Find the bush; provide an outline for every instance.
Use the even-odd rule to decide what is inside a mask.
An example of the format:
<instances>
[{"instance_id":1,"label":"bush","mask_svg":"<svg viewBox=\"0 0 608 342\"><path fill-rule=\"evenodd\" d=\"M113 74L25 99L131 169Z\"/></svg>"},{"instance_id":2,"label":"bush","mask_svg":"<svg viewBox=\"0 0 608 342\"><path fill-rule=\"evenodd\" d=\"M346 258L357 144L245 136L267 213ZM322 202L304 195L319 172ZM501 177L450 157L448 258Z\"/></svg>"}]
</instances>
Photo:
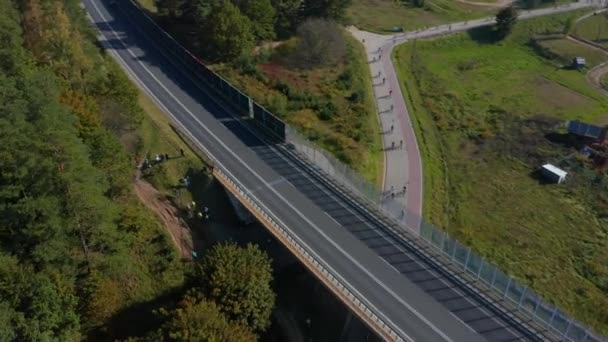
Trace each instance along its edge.
<instances>
[{"instance_id":1,"label":"bush","mask_svg":"<svg viewBox=\"0 0 608 342\"><path fill-rule=\"evenodd\" d=\"M320 109L317 114L318 114L319 119L327 121L332 119L334 116L336 112L336 107L332 102L328 101L326 101Z\"/></svg>"},{"instance_id":2,"label":"bush","mask_svg":"<svg viewBox=\"0 0 608 342\"><path fill-rule=\"evenodd\" d=\"M346 43L342 33L340 26L333 21L321 19L309 19L299 26L297 30L298 41L298 45L292 58L297 67L308 68L319 66L335 65L342 60L346 52Z\"/></svg>"}]
</instances>

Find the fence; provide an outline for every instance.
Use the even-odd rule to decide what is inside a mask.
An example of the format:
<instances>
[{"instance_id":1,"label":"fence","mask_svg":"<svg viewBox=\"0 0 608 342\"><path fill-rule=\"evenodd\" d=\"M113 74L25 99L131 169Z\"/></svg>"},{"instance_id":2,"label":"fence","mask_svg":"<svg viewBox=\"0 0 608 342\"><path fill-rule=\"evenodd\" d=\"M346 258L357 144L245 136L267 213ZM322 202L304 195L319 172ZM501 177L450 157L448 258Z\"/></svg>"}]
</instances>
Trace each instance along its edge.
<instances>
[{"instance_id":1,"label":"fence","mask_svg":"<svg viewBox=\"0 0 608 342\"><path fill-rule=\"evenodd\" d=\"M409 213L398 200L389 197L350 168L304 137L204 65L192 54L154 23L134 1L118 1L121 10L137 23L139 28L147 34L156 38L155 43L163 45L165 52L173 54L195 75L205 82L207 87L221 97L225 98L238 110L249 115L255 124L273 135L275 139L285 143L309 161L317 168L345 187L351 190L394 221L396 225L426 242L451 263L474 278L481 284L493 291L494 295L511 303L523 315L532 319L564 340L574 342L599 342L605 340L593 334L581 324L568 317L555 306L545 302L530 289L504 273L467 247L461 244L442 230L425 221L416 214Z\"/></svg>"}]
</instances>

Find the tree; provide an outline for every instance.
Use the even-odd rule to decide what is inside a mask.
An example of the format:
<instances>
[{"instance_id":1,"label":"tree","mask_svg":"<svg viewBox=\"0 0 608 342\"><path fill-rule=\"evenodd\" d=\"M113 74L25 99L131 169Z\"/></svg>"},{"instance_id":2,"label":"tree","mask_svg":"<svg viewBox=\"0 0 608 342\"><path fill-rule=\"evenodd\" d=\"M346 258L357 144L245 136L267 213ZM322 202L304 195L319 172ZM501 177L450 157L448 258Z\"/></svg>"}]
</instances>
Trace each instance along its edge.
<instances>
[{"instance_id":1,"label":"tree","mask_svg":"<svg viewBox=\"0 0 608 342\"><path fill-rule=\"evenodd\" d=\"M303 5L304 0L272 0L272 4L276 11L275 30L277 34L280 38L287 38L292 35L295 31L300 18L300 10Z\"/></svg>"},{"instance_id":2,"label":"tree","mask_svg":"<svg viewBox=\"0 0 608 342\"><path fill-rule=\"evenodd\" d=\"M415 6L420 8L424 7L425 1L426 0L414 0L414 2Z\"/></svg>"},{"instance_id":3,"label":"tree","mask_svg":"<svg viewBox=\"0 0 608 342\"><path fill-rule=\"evenodd\" d=\"M2 319L2 326L8 320L12 321L12 329L8 330L1 326L0 334L16 336L15 340L24 341L71 341L78 340L80 335L78 317L75 311L77 306L77 300L75 296L73 287L69 284L70 279L63 276L58 271L40 272L35 272L32 267L18 262L16 258L0 255L0 313L10 315Z\"/></svg>"},{"instance_id":4,"label":"tree","mask_svg":"<svg viewBox=\"0 0 608 342\"><path fill-rule=\"evenodd\" d=\"M256 341L256 335L247 327L238 323L228 321L216 304L203 298L198 298L188 295L181 301L176 309L166 314L170 318L161 328L161 336L155 335L163 340L186 342L201 342L208 341L212 342L216 341L221 342L251 342Z\"/></svg>"},{"instance_id":5,"label":"tree","mask_svg":"<svg viewBox=\"0 0 608 342\"><path fill-rule=\"evenodd\" d=\"M294 55L296 64L301 67L308 68L321 65L333 65L338 63L344 56L346 52L346 43L339 25L332 21L314 18L316 19L309 19L299 26L297 30L298 44Z\"/></svg>"},{"instance_id":6,"label":"tree","mask_svg":"<svg viewBox=\"0 0 608 342\"><path fill-rule=\"evenodd\" d=\"M496 20L495 31L499 39L503 39L508 36L511 32L516 22L517 18L517 11L513 6L509 6L502 9L498 12L496 16Z\"/></svg>"},{"instance_id":7,"label":"tree","mask_svg":"<svg viewBox=\"0 0 608 342\"><path fill-rule=\"evenodd\" d=\"M203 49L211 59L226 61L231 61L242 55L250 53L253 47L254 39L250 20L246 16L242 15L239 9L228 0L220 0L212 4L211 10L207 13L202 12L197 14L199 26L199 36L204 40ZM204 8L202 3L198 10L202 11Z\"/></svg>"},{"instance_id":8,"label":"tree","mask_svg":"<svg viewBox=\"0 0 608 342\"><path fill-rule=\"evenodd\" d=\"M352 0L305 0L303 7L303 13L306 18L311 17L318 17L322 18L339 20L344 18L346 10L351 4Z\"/></svg>"},{"instance_id":9,"label":"tree","mask_svg":"<svg viewBox=\"0 0 608 342\"><path fill-rule=\"evenodd\" d=\"M215 245L203 261L202 268L203 286L208 297L217 303L221 311L225 313L229 318L246 325L257 331L264 331L270 324L270 318L275 300L275 295L270 285L272 278L271 262L268 256L256 246L249 244L244 248L240 247L233 243Z\"/></svg>"},{"instance_id":10,"label":"tree","mask_svg":"<svg viewBox=\"0 0 608 342\"><path fill-rule=\"evenodd\" d=\"M181 9L184 4L185 0L155 0L155 4L158 12L160 15L165 16L172 20L178 19L181 14Z\"/></svg>"},{"instance_id":11,"label":"tree","mask_svg":"<svg viewBox=\"0 0 608 342\"><path fill-rule=\"evenodd\" d=\"M254 36L259 40L271 40L275 38L274 25L276 12L270 0L237 0L235 3L242 13L250 19Z\"/></svg>"}]
</instances>

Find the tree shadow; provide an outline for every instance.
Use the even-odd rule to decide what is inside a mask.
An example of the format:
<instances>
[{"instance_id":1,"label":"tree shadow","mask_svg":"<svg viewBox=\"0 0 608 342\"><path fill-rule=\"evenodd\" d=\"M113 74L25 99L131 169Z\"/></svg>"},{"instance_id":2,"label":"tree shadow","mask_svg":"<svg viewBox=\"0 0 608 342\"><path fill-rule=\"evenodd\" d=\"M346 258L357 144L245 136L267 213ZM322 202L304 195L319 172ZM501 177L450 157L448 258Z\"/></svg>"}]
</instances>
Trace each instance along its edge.
<instances>
[{"instance_id":1,"label":"tree shadow","mask_svg":"<svg viewBox=\"0 0 608 342\"><path fill-rule=\"evenodd\" d=\"M498 34L494 30L493 26L480 26L482 27L473 28L467 31L467 33L472 40L480 44L495 44L501 40Z\"/></svg>"},{"instance_id":2,"label":"tree shadow","mask_svg":"<svg viewBox=\"0 0 608 342\"><path fill-rule=\"evenodd\" d=\"M92 341L109 341L122 340L134 336L144 336L156 329L163 323L164 319L159 315L155 313L155 309L174 306L193 285L186 282L183 286L174 289L150 300L132 305L120 311L111 317L108 322L101 327L94 329L87 334L86 339Z\"/></svg>"},{"instance_id":3,"label":"tree shadow","mask_svg":"<svg viewBox=\"0 0 608 342\"><path fill-rule=\"evenodd\" d=\"M550 133L545 134L545 138L552 143L559 145L565 148L580 150L587 145L595 141L595 140L590 138L580 137L567 133L550 132Z\"/></svg>"}]
</instances>

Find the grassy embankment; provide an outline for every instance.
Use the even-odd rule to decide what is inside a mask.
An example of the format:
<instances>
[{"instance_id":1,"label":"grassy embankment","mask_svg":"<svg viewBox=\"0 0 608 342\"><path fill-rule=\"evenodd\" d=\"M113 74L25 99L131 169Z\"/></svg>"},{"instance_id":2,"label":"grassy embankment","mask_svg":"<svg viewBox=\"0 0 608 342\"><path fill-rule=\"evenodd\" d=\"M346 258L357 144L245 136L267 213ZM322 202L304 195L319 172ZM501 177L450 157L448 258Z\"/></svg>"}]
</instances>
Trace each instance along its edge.
<instances>
[{"instance_id":1,"label":"grassy embankment","mask_svg":"<svg viewBox=\"0 0 608 342\"><path fill-rule=\"evenodd\" d=\"M172 157L177 157L168 162L155 166L158 170L151 173L148 179L156 188L168 195L174 195L173 188L179 184L179 179L185 177L189 171L197 171L201 170L203 163L180 137L169 123L168 117L162 112L158 108L146 95L140 92L139 99L139 104L146 114L147 114L138 133L141 139L141 152L145 154L149 153L153 158L156 153L167 153ZM180 147L187 152L184 158L179 157ZM189 200L189 198L185 198L184 201Z\"/></svg>"},{"instance_id":2,"label":"grassy embankment","mask_svg":"<svg viewBox=\"0 0 608 342\"><path fill-rule=\"evenodd\" d=\"M580 37L594 42L604 47L608 48L608 15L605 11L604 13L598 14L585 19L579 22L574 29L572 33Z\"/></svg>"},{"instance_id":3,"label":"grassy embankment","mask_svg":"<svg viewBox=\"0 0 608 342\"><path fill-rule=\"evenodd\" d=\"M542 185L533 173L542 163L569 160L571 165L579 164L577 158L566 158L575 152L561 130L565 119L579 119L590 122L602 122L608 111L608 100L586 83L585 73L567 68L572 53L585 56L593 64L601 61L595 50L573 45L565 39L542 40L539 35L561 33L569 19L582 15L578 12L519 22L513 34L502 43L491 42L487 29L426 41L420 41L400 46L393 57L401 79L404 84L423 158L425 183L425 216L530 286L545 298L556 303L568 313L604 333L608 333L608 224L606 220L606 177L597 173L587 166L570 168L569 182L561 186Z\"/></svg>"},{"instance_id":4,"label":"grassy embankment","mask_svg":"<svg viewBox=\"0 0 608 342\"><path fill-rule=\"evenodd\" d=\"M426 0L425 5L421 8L409 4L405 2L389 0L353 0L352 4L348 10L347 15L351 23L361 29L381 33L386 33L391 31L392 27L397 26L401 27L406 31L418 28L435 26L448 23L461 21L493 15L496 9L490 7L476 6L448 0Z\"/></svg>"}]
</instances>

